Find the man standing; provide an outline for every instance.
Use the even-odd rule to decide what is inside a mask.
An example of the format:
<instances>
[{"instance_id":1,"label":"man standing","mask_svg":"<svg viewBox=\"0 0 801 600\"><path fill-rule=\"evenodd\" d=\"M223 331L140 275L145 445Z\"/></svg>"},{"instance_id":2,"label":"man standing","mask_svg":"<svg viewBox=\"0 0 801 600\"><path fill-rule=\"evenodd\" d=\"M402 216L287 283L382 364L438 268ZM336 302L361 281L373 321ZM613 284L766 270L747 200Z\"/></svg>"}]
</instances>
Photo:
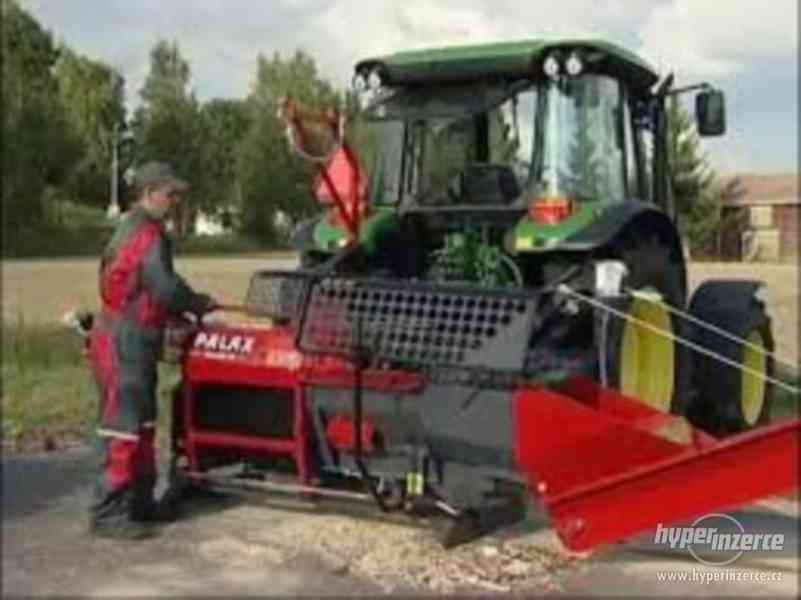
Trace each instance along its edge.
<instances>
[{"instance_id":1,"label":"man standing","mask_svg":"<svg viewBox=\"0 0 801 600\"><path fill-rule=\"evenodd\" d=\"M138 201L122 219L102 256L100 270L100 293L102 307L95 322L90 339L89 356L101 396L97 443L100 473L90 514L90 529L94 535L126 539L141 539L153 533L148 524L163 515L153 497L156 475L155 450L157 364L162 345L167 316L190 312L199 315L212 309L216 305L209 295L195 293L173 269L171 242L164 229L164 221L170 210L190 186L177 177L169 163L151 162L140 167L133 179Z\"/></svg>"}]
</instances>

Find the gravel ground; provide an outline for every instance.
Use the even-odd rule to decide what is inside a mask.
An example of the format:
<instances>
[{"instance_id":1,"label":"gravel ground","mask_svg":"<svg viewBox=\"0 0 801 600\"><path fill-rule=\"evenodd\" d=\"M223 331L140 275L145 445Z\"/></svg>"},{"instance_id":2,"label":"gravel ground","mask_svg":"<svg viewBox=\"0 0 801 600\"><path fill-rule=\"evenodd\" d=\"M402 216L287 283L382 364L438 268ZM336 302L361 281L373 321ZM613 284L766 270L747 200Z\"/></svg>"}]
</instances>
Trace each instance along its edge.
<instances>
[{"instance_id":1,"label":"gravel ground","mask_svg":"<svg viewBox=\"0 0 801 600\"><path fill-rule=\"evenodd\" d=\"M431 528L402 517L395 523L378 520L372 510L315 505L297 500L266 503L263 496L243 498L237 495L196 500L186 506L186 518L163 528L158 539L135 543L92 540L86 535L86 505L91 477L91 459L86 449L77 448L56 454L14 457L3 462L3 589L5 595L139 595L278 595L299 594L352 596L358 594L463 593L507 592L549 593L562 591L568 578L583 569L581 562L562 551L550 530L523 525L448 551L440 546Z\"/></svg>"},{"instance_id":2,"label":"gravel ground","mask_svg":"<svg viewBox=\"0 0 801 600\"><path fill-rule=\"evenodd\" d=\"M3 506L2 587L4 596L79 596L83 597L158 596L353 596L451 594L479 596L497 593L532 595L665 596L687 597L693 595L799 597L798 502L776 501L731 513L750 531L786 533L786 551L775 555L749 553L728 568L705 567L692 560L687 552L654 546L651 533L587 556L569 555L559 544L544 518L534 510L525 522L451 550L441 548L429 524L400 518L395 523L380 519L365 508L253 496L230 496L197 500L187 505L185 519L163 528L158 539L135 543L93 540L86 535L86 504L92 464L85 449L79 448L46 455L20 456L3 460ZM701 585L696 581L666 583L659 580L660 573L754 574L777 578L766 583L728 582Z\"/></svg>"}]
</instances>

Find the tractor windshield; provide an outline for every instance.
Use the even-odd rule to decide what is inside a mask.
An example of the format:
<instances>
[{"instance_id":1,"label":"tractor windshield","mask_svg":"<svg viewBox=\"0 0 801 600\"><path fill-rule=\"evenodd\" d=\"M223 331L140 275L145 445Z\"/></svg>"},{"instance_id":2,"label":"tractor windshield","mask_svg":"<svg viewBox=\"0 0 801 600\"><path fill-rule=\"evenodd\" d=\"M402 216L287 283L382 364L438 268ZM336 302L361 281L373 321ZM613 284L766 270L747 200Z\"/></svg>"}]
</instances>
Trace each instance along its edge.
<instances>
[{"instance_id":1,"label":"tractor windshield","mask_svg":"<svg viewBox=\"0 0 801 600\"><path fill-rule=\"evenodd\" d=\"M576 78L562 77L543 85L535 120L541 132L535 145L535 162L528 187L528 193L535 196L562 197L585 200L622 201L626 193L624 151L624 133L630 130L619 82L606 76L588 75Z\"/></svg>"},{"instance_id":2,"label":"tractor windshield","mask_svg":"<svg viewBox=\"0 0 801 600\"><path fill-rule=\"evenodd\" d=\"M373 202L394 202L400 199L420 205L522 205L543 196L610 202L622 201L626 194L626 166L626 145L631 154L629 114L618 81L602 75L585 75L531 83L459 86L404 89L376 103L364 113L357 129L359 154L370 177Z\"/></svg>"}]
</instances>

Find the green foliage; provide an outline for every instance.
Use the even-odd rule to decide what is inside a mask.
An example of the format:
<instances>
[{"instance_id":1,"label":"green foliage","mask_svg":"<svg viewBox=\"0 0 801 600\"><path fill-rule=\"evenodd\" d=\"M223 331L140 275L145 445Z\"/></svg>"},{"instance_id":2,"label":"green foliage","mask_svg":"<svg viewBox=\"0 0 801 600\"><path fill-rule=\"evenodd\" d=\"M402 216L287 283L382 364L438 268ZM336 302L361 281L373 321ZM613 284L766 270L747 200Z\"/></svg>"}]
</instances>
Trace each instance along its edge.
<instances>
[{"instance_id":1,"label":"green foliage","mask_svg":"<svg viewBox=\"0 0 801 600\"><path fill-rule=\"evenodd\" d=\"M667 115L669 125L667 138L668 156L671 167L672 188L677 214L685 217L691 214L699 197L711 189L715 175L709 164L707 156L702 152L694 120L688 112L674 96L668 104Z\"/></svg>"},{"instance_id":2,"label":"green foliage","mask_svg":"<svg viewBox=\"0 0 801 600\"><path fill-rule=\"evenodd\" d=\"M7 146L2 154L2 170L3 176L2 197L3 233L40 222L44 216L42 197L47 187L63 185L81 152L80 143L69 126L68 119L58 98L58 83L51 71L59 54L52 41L52 37L14 0L2 0L2 76L3 84L0 88L0 98L3 108L2 140L13 140L13 146Z\"/></svg>"},{"instance_id":3,"label":"green foliage","mask_svg":"<svg viewBox=\"0 0 801 600\"><path fill-rule=\"evenodd\" d=\"M250 118L247 106L243 100L233 99L213 99L202 106L200 115L203 127L201 147L204 153L203 161L205 165L204 176L211 183L205 187L204 209L211 213L219 213L232 207L241 210L242 206L241 198L242 194L240 176L237 167L237 150L249 127Z\"/></svg>"},{"instance_id":4,"label":"green foliage","mask_svg":"<svg viewBox=\"0 0 801 600\"><path fill-rule=\"evenodd\" d=\"M276 238L273 225L276 213L280 210L296 220L313 213L319 209L310 191L314 174L313 166L291 153L284 136L283 126L277 116L280 100L290 94L307 110L318 110L338 104L338 97L331 85L320 77L314 59L300 51L287 60L276 53L269 60L262 55L258 57L257 76L247 100L250 126L239 148L237 167L242 188L243 228L246 233L264 239Z\"/></svg>"},{"instance_id":5,"label":"green foliage","mask_svg":"<svg viewBox=\"0 0 801 600\"><path fill-rule=\"evenodd\" d=\"M58 85L60 100L75 137L80 141L83 152L83 156L71 173L68 185L72 195L93 206L104 206L108 203L109 185L109 166L112 160L115 127L123 129L125 115L124 100L124 81L120 74L104 63L91 60L74 52L66 47L62 47L54 72Z\"/></svg>"},{"instance_id":6,"label":"green foliage","mask_svg":"<svg viewBox=\"0 0 801 600\"><path fill-rule=\"evenodd\" d=\"M83 340L67 327L53 323L30 323L20 315L15 320L3 322L2 349L3 353L2 382L3 440L17 447L40 447L43 440L87 440L95 424L98 410L97 392L88 366L81 352ZM179 374L174 365L161 365L158 390L159 412L159 438L166 442L170 412L170 390L175 383Z\"/></svg>"},{"instance_id":7,"label":"green foliage","mask_svg":"<svg viewBox=\"0 0 801 600\"><path fill-rule=\"evenodd\" d=\"M56 194L46 194L43 202L45 217L44 221L37 224L21 226L6 233L2 241L2 257L7 258L62 256L98 256L104 246L112 234L113 224L108 221L103 210L70 201Z\"/></svg>"},{"instance_id":8,"label":"green foliage","mask_svg":"<svg viewBox=\"0 0 801 600\"><path fill-rule=\"evenodd\" d=\"M484 287L495 287L515 284L514 277L508 270L508 266L504 262L503 252L496 246L485 243L480 232L472 229L462 233L453 233L445 238L445 245L439 253L435 269L440 270L440 276L449 280L458 280L475 282Z\"/></svg>"},{"instance_id":9,"label":"green foliage","mask_svg":"<svg viewBox=\"0 0 801 600\"><path fill-rule=\"evenodd\" d=\"M150 56L150 70L140 93L143 103L135 116L133 127L138 149L138 161L142 163L152 160L166 161L172 164L180 175L192 184L192 188L177 207L176 230L181 237L190 233L192 220L198 209L203 208L207 190L212 183L206 173L204 145L204 125L201 118L200 105L189 87L190 65L182 56L177 43L161 40L152 48Z\"/></svg>"},{"instance_id":10,"label":"green foliage","mask_svg":"<svg viewBox=\"0 0 801 600\"><path fill-rule=\"evenodd\" d=\"M690 241L692 255L697 258L706 257L721 257L723 237L728 231L740 231L748 215L744 210L724 210L727 206L731 207L734 202L744 194L739 179L731 180L724 182L715 178L688 209L683 222L683 230Z\"/></svg>"},{"instance_id":11,"label":"green foliage","mask_svg":"<svg viewBox=\"0 0 801 600\"><path fill-rule=\"evenodd\" d=\"M775 421L789 419L795 419L801 417L801 398L796 394L789 390L776 386L773 390L774 395L771 415L771 419ZM777 378L787 384L801 389L801 377L798 372L785 368L777 368Z\"/></svg>"},{"instance_id":12,"label":"green foliage","mask_svg":"<svg viewBox=\"0 0 801 600\"><path fill-rule=\"evenodd\" d=\"M22 258L84 256L99 256L104 246L110 238L112 233L111 225L96 226L86 225L79 228L68 227L45 222L34 226L26 226L4 234L2 242L2 258Z\"/></svg>"},{"instance_id":13,"label":"green foliage","mask_svg":"<svg viewBox=\"0 0 801 600\"><path fill-rule=\"evenodd\" d=\"M693 118L674 96L668 106L668 156L670 161L672 190L681 234L690 241L691 253L695 256L720 256L722 238L728 230L739 228L742 215L736 211L724 212L724 208L742 195L741 183L737 179L726 182L719 179L701 148Z\"/></svg>"},{"instance_id":14,"label":"green foliage","mask_svg":"<svg viewBox=\"0 0 801 600\"><path fill-rule=\"evenodd\" d=\"M123 79L110 65L82 56L66 45L56 47L51 36L16 0L2 0L2 71L3 139L15 141L2 155L3 256L95 253L98 242L106 236L105 224L73 222L67 202L102 208L107 204L115 129L124 129ZM272 245L277 236L272 227L279 210L296 219L318 210L310 191L315 169L289 151L276 115L279 98L292 93L305 108L318 109L337 104L338 97L331 85L321 77L313 59L301 51L286 59L275 53L271 58L259 57L257 76L248 99L214 99L202 105L190 88L191 68L175 41L160 40L150 53L150 70L140 93L143 101L131 124L135 135L137 164L151 159L169 161L192 186L177 211L176 230L180 238L189 235L198 210L214 215L232 209L240 214L245 233L260 238L260 246ZM233 237L218 245L250 247L250 243ZM188 246L208 243L193 240ZM122 169L127 159L121 155Z\"/></svg>"}]
</instances>

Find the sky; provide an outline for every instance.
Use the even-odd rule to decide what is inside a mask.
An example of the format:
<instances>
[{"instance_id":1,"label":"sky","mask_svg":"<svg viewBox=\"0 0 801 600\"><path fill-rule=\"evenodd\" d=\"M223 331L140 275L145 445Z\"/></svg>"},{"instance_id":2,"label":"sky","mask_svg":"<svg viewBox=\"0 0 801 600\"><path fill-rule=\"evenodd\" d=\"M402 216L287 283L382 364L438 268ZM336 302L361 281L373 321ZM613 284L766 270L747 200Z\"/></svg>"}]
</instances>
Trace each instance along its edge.
<instances>
[{"instance_id":1,"label":"sky","mask_svg":"<svg viewBox=\"0 0 801 600\"><path fill-rule=\"evenodd\" d=\"M714 167L722 174L746 173L796 172L798 160L798 0L563 0L553 1L483 0L19 0L59 41L86 55L113 65L123 74L130 106L138 104L138 92L148 72L149 51L159 39L177 40L193 71L192 86L201 101L216 97L245 97L255 74L257 55L290 54L300 48L314 57L323 74L340 87L350 82L352 65L359 59L404 49L544 37L601 37L621 44L648 59L660 73L675 72L678 85L707 81L724 90L727 99L728 135L702 141Z\"/></svg>"}]
</instances>

